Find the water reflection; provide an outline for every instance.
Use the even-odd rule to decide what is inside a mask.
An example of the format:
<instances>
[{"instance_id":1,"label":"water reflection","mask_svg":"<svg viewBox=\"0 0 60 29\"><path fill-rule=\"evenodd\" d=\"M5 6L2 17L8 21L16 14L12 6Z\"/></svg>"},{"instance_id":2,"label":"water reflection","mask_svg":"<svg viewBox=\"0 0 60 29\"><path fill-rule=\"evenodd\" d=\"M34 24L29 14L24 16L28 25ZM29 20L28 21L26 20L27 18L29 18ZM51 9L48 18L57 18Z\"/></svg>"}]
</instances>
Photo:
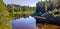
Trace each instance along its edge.
<instances>
[{"instance_id":1,"label":"water reflection","mask_svg":"<svg viewBox=\"0 0 60 29\"><path fill-rule=\"evenodd\" d=\"M22 17L18 19L11 21L11 24L14 29L38 29L36 26L36 21L34 17L30 16L26 18Z\"/></svg>"}]
</instances>

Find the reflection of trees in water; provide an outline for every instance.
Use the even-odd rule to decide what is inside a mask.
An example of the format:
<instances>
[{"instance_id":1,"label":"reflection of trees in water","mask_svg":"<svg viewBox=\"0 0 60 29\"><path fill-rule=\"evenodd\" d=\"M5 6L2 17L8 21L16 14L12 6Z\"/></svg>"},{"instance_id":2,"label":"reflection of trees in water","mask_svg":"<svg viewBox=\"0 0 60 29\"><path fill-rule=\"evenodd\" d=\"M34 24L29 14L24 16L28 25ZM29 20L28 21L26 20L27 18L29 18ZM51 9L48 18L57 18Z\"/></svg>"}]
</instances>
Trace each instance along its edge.
<instances>
[{"instance_id":1,"label":"reflection of trees in water","mask_svg":"<svg viewBox=\"0 0 60 29\"><path fill-rule=\"evenodd\" d=\"M37 24L38 28L38 29L42 29L42 27L45 29L56 29L60 28L60 26L49 24Z\"/></svg>"}]
</instances>

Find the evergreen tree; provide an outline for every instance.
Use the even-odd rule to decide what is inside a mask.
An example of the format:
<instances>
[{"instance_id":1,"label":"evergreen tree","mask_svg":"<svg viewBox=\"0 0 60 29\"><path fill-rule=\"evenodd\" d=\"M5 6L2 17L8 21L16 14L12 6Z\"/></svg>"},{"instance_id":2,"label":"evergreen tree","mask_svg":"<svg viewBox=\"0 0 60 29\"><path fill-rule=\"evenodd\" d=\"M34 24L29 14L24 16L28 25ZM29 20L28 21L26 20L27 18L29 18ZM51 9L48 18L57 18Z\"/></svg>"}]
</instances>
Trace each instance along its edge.
<instances>
[{"instance_id":1,"label":"evergreen tree","mask_svg":"<svg viewBox=\"0 0 60 29\"><path fill-rule=\"evenodd\" d=\"M47 12L50 11L54 10L53 9L53 4L52 4L47 8Z\"/></svg>"},{"instance_id":2,"label":"evergreen tree","mask_svg":"<svg viewBox=\"0 0 60 29\"><path fill-rule=\"evenodd\" d=\"M38 2L36 6L36 12L37 14L41 13L39 14L44 14L45 13L45 9L43 3L41 5L40 2Z\"/></svg>"},{"instance_id":3,"label":"evergreen tree","mask_svg":"<svg viewBox=\"0 0 60 29\"><path fill-rule=\"evenodd\" d=\"M36 3L36 7L35 12L32 16L40 16L45 13L45 8L44 4L45 6L44 2L41 1L41 2Z\"/></svg>"},{"instance_id":4,"label":"evergreen tree","mask_svg":"<svg viewBox=\"0 0 60 29\"><path fill-rule=\"evenodd\" d=\"M60 8L60 0L57 0L58 2L57 10L58 9Z\"/></svg>"}]
</instances>

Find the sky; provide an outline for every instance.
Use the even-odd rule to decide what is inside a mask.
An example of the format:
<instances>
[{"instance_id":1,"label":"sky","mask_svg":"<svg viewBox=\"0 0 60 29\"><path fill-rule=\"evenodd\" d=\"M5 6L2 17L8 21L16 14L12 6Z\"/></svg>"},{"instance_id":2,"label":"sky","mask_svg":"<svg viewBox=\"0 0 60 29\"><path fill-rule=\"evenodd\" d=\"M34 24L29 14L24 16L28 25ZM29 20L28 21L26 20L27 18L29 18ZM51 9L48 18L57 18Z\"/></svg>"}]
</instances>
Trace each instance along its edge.
<instances>
[{"instance_id":1,"label":"sky","mask_svg":"<svg viewBox=\"0 0 60 29\"><path fill-rule=\"evenodd\" d=\"M12 21L10 21L10 22L13 28L14 27L17 29L37 29L36 23L36 19L34 17L30 16L25 18L23 17L19 18Z\"/></svg>"},{"instance_id":2,"label":"sky","mask_svg":"<svg viewBox=\"0 0 60 29\"><path fill-rule=\"evenodd\" d=\"M38 1L42 1L40 0L2 0L5 2L3 3L10 4L15 4L25 6L31 6L31 7L35 6ZM46 0L41 0L44 1Z\"/></svg>"}]
</instances>

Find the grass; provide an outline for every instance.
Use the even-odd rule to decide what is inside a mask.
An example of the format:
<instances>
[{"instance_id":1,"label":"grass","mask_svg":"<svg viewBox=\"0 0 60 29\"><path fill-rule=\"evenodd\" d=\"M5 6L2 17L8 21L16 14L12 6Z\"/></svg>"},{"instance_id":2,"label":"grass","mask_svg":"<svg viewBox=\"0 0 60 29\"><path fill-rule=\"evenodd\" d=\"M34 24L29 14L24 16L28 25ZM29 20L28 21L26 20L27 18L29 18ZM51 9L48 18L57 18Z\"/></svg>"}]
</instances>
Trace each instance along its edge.
<instances>
[{"instance_id":1,"label":"grass","mask_svg":"<svg viewBox=\"0 0 60 29\"><path fill-rule=\"evenodd\" d=\"M30 15L34 13L36 11L27 11L23 12L11 12L10 14L11 18L15 18L14 19L16 18L20 18L24 13L27 17L27 15Z\"/></svg>"},{"instance_id":2,"label":"grass","mask_svg":"<svg viewBox=\"0 0 60 29\"><path fill-rule=\"evenodd\" d=\"M11 12L11 14L23 14L21 13L26 14L33 14L35 12L33 11L26 11L24 12Z\"/></svg>"}]
</instances>

